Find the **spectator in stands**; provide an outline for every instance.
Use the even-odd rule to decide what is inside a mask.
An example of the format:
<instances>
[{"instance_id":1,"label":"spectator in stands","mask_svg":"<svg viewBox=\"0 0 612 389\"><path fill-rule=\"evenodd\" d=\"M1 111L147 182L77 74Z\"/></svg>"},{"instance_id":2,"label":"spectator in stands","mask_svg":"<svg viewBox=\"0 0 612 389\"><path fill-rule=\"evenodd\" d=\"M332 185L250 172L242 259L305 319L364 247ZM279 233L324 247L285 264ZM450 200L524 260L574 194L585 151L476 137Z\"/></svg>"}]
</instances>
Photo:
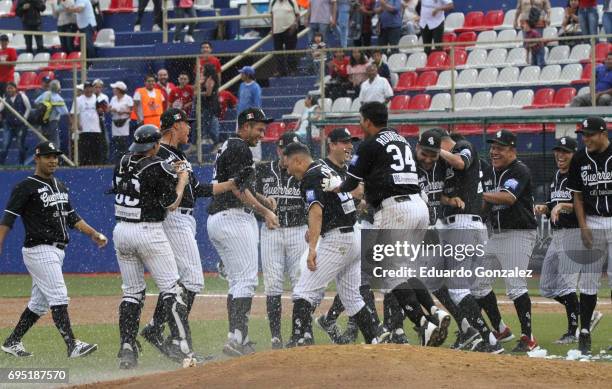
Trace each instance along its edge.
<instances>
[{"instance_id":1,"label":"spectator in stands","mask_svg":"<svg viewBox=\"0 0 612 389\"><path fill-rule=\"evenodd\" d=\"M41 31L42 19L41 14L46 8L44 0L17 0L17 3L15 11L16 15L21 18L23 29L25 31ZM33 36L30 34L24 34L24 37L26 45L26 51L33 54L33 44L32 40ZM36 42L37 52L44 52L45 50L43 43L43 35L35 35L34 38Z\"/></svg>"},{"instance_id":2,"label":"spectator in stands","mask_svg":"<svg viewBox=\"0 0 612 389\"><path fill-rule=\"evenodd\" d=\"M355 95L359 95L360 84L368 78L366 71L368 63L368 59L362 51L355 49L352 52L349 64L347 67L347 71L351 85L352 89L355 91Z\"/></svg>"},{"instance_id":3,"label":"spectator in stands","mask_svg":"<svg viewBox=\"0 0 612 389\"><path fill-rule=\"evenodd\" d=\"M92 4L90 0L74 0L74 6L67 8L69 11L76 14L76 21L79 32L86 34L85 41L86 39L87 57L92 58L96 57L96 49L94 45L94 36L97 25L96 18L94 13Z\"/></svg>"},{"instance_id":4,"label":"spectator in stands","mask_svg":"<svg viewBox=\"0 0 612 389\"><path fill-rule=\"evenodd\" d=\"M175 18L193 18L197 17L196 11L194 7L194 0L174 0L174 6ZM184 37L184 42L189 43L195 42L193 36L194 30L196 23L188 23L188 30ZM184 25L183 23L177 23L175 26L174 37L173 42L180 42L180 35L183 31Z\"/></svg>"},{"instance_id":5,"label":"spectator in stands","mask_svg":"<svg viewBox=\"0 0 612 389\"><path fill-rule=\"evenodd\" d=\"M75 33L79 31L76 23L76 15L66 10L69 8L74 7L74 0L58 0L51 3L53 14L57 19L57 28L58 32L69 33ZM60 40L63 52L69 53L75 51L74 42L74 37L70 36L60 36Z\"/></svg>"},{"instance_id":6,"label":"spectator in stands","mask_svg":"<svg viewBox=\"0 0 612 389\"><path fill-rule=\"evenodd\" d=\"M173 108L183 109L187 114L187 115L191 115L193 107L194 95L194 91L193 86L189 84L189 76L185 71L179 74L178 82L179 80L179 85L170 92L168 105Z\"/></svg>"},{"instance_id":7,"label":"spectator in stands","mask_svg":"<svg viewBox=\"0 0 612 389\"><path fill-rule=\"evenodd\" d=\"M250 66L244 66L240 71L242 82L239 89L237 112L239 114L244 110L248 108L261 108L261 88L255 80L255 69Z\"/></svg>"},{"instance_id":8,"label":"spectator in stands","mask_svg":"<svg viewBox=\"0 0 612 389\"><path fill-rule=\"evenodd\" d=\"M379 16L379 24L380 31L378 35L378 46L397 45L401 37L402 17L402 5L401 0L378 0L375 6L375 11ZM397 49L393 49L392 52L397 52Z\"/></svg>"},{"instance_id":9,"label":"spectator in stands","mask_svg":"<svg viewBox=\"0 0 612 389\"><path fill-rule=\"evenodd\" d=\"M544 44L541 40L536 42L525 42L524 46L526 49L527 57L526 62L538 66L545 66L545 53ZM532 20L522 20L523 35L524 39L538 39L543 38L539 32L536 28L536 22Z\"/></svg>"},{"instance_id":10,"label":"spectator in stands","mask_svg":"<svg viewBox=\"0 0 612 389\"><path fill-rule=\"evenodd\" d=\"M609 51L605 63L597 66L595 74L595 88L596 106L612 106L612 51ZM591 97L590 93L587 93L576 96L569 105L573 107L591 106Z\"/></svg>"},{"instance_id":11,"label":"spectator in stands","mask_svg":"<svg viewBox=\"0 0 612 389\"><path fill-rule=\"evenodd\" d=\"M306 16L306 26L310 26L309 37L309 41L313 41L314 33L321 32L324 36L324 41L329 42L329 34L331 30L336 28L337 3L336 0L311 0L309 9Z\"/></svg>"},{"instance_id":12,"label":"spectator in stands","mask_svg":"<svg viewBox=\"0 0 612 389\"><path fill-rule=\"evenodd\" d=\"M220 60L215 56L211 54L213 50L212 43L206 41L201 44L200 68L201 76L201 80L203 80L203 76L204 68L206 64L210 64L214 65L216 70L219 81L221 82L221 74L222 68Z\"/></svg>"},{"instance_id":13,"label":"spectator in stands","mask_svg":"<svg viewBox=\"0 0 612 389\"><path fill-rule=\"evenodd\" d=\"M550 0L517 0L517 4L514 24L516 29L521 28L521 24L522 20L527 20L532 19L536 24L535 28L539 29L539 33L542 35L543 28L550 24L551 6Z\"/></svg>"},{"instance_id":14,"label":"spectator in stands","mask_svg":"<svg viewBox=\"0 0 612 389\"><path fill-rule=\"evenodd\" d=\"M325 62L326 58L326 53L321 50L326 48L326 44L323 40L323 34L320 32L316 32L314 35L313 40L310 45L312 52L312 71L316 76L320 71L321 62Z\"/></svg>"},{"instance_id":15,"label":"spectator in stands","mask_svg":"<svg viewBox=\"0 0 612 389\"><path fill-rule=\"evenodd\" d=\"M79 135L78 141L80 165L100 165L105 163L105 157L107 153L107 144L101 128L97 109L97 99L94 93L94 88L92 82L86 81L84 84L84 92L73 104L71 111L75 117L73 117L77 124Z\"/></svg>"},{"instance_id":16,"label":"spectator in stands","mask_svg":"<svg viewBox=\"0 0 612 389\"><path fill-rule=\"evenodd\" d=\"M272 15L272 29L274 48L275 51L288 50L295 50L297 43L297 38L299 23L299 9L293 0L272 0L270 4L270 11ZM296 55L276 55L276 67L275 76L286 76L289 72L294 73L297 69Z\"/></svg>"},{"instance_id":17,"label":"spectator in stands","mask_svg":"<svg viewBox=\"0 0 612 389\"><path fill-rule=\"evenodd\" d=\"M157 82L154 87L161 91L164 98L164 110L166 110L168 102L169 95L174 88L176 87L173 83L169 81L169 75L167 70L162 68L157 73Z\"/></svg>"},{"instance_id":18,"label":"spectator in stands","mask_svg":"<svg viewBox=\"0 0 612 389\"><path fill-rule=\"evenodd\" d=\"M113 96L110 101L109 106L112 122L111 128L112 136L113 162L117 162L120 157L128 151L129 139L130 115L133 109L134 103L131 97L127 93L127 87L124 82L118 81L110 85L113 90Z\"/></svg>"},{"instance_id":19,"label":"spectator in stands","mask_svg":"<svg viewBox=\"0 0 612 389\"><path fill-rule=\"evenodd\" d=\"M15 62L17 59L17 53L15 49L11 47L8 47L9 43L9 36L3 33L0 37L0 97L3 97L5 94L6 85L10 82L14 82L14 72L15 64L4 64L7 62Z\"/></svg>"},{"instance_id":20,"label":"spectator in stands","mask_svg":"<svg viewBox=\"0 0 612 389\"><path fill-rule=\"evenodd\" d=\"M84 90L84 84L78 84L76 87L76 96L77 98L82 95L82 94Z\"/></svg>"},{"instance_id":21,"label":"spectator in stands","mask_svg":"<svg viewBox=\"0 0 612 389\"><path fill-rule=\"evenodd\" d=\"M375 4L375 0L360 0L359 9L360 14L362 19L360 40L355 42L354 41L355 46L371 46L371 38L373 33L372 18L375 13L374 8Z\"/></svg>"},{"instance_id":22,"label":"spectator in stands","mask_svg":"<svg viewBox=\"0 0 612 389\"><path fill-rule=\"evenodd\" d=\"M565 37L582 35L580 28L578 13L579 9L579 0L568 0L566 8L564 10L564 18L562 22L562 28L559 36L563 36ZM578 43L577 41L573 40L562 40L559 44L572 46Z\"/></svg>"},{"instance_id":23,"label":"spectator in stands","mask_svg":"<svg viewBox=\"0 0 612 389\"><path fill-rule=\"evenodd\" d=\"M602 19L604 30L606 35L612 35L612 0L604 0L603 15L603 21ZM609 37L608 40L609 43L612 43L612 37Z\"/></svg>"},{"instance_id":24,"label":"spectator in stands","mask_svg":"<svg viewBox=\"0 0 612 389\"><path fill-rule=\"evenodd\" d=\"M309 127L310 127L311 137L318 137L320 134L318 128L313 125L310 125L310 120L312 119L316 120L320 117L321 109L317 102L317 97L310 95L305 96L304 104L305 108L300 119L297 124L297 135L305 139L307 136Z\"/></svg>"},{"instance_id":25,"label":"spectator in stands","mask_svg":"<svg viewBox=\"0 0 612 389\"><path fill-rule=\"evenodd\" d=\"M367 66L367 79L362 84L360 90L359 98L362 103L370 102L374 101L384 103L388 102L393 96L393 91L389 82L378 74L378 67L373 63Z\"/></svg>"},{"instance_id":26,"label":"spectator in stands","mask_svg":"<svg viewBox=\"0 0 612 389\"><path fill-rule=\"evenodd\" d=\"M238 101L237 97L234 94L227 90L219 91L218 97L219 99L220 111L218 116L219 120L224 120L226 113L229 108L236 108Z\"/></svg>"},{"instance_id":27,"label":"spectator in stands","mask_svg":"<svg viewBox=\"0 0 612 389\"><path fill-rule=\"evenodd\" d=\"M204 133L208 138L206 143L217 145L219 142L219 122L218 117L220 110L218 90L219 88L219 81L213 65L209 64L205 66L202 94L202 126ZM245 93L245 101L249 101L248 93ZM251 104L257 104L256 101L251 100ZM242 100L242 84L240 87L241 95ZM253 86L257 85L259 87L256 82L253 82Z\"/></svg>"},{"instance_id":28,"label":"spectator in stands","mask_svg":"<svg viewBox=\"0 0 612 389\"><path fill-rule=\"evenodd\" d=\"M152 31L162 31L162 0L152 0L154 5L153 14L153 22ZM138 1L138 5L137 18L134 25L134 31L137 32L141 31L141 21L144 14L146 8L150 0L142 0Z\"/></svg>"},{"instance_id":29,"label":"spectator in stands","mask_svg":"<svg viewBox=\"0 0 612 389\"><path fill-rule=\"evenodd\" d=\"M597 7L597 0L579 0L579 9L578 13L581 30L583 35L598 35L598 27L599 17Z\"/></svg>"},{"instance_id":30,"label":"spectator in stands","mask_svg":"<svg viewBox=\"0 0 612 389\"><path fill-rule=\"evenodd\" d=\"M416 9L419 0L403 0L402 3L403 12L402 27L402 35L418 35L420 32L419 21L420 17L417 12Z\"/></svg>"},{"instance_id":31,"label":"spectator in stands","mask_svg":"<svg viewBox=\"0 0 612 389\"><path fill-rule=\"evenodd\" d=\"M103 93L104 83L101 79L97 79L93 81L94 93L96 97L96 107L98 112L100 123L100 127L103 133L106 140L106 144L110 143L105 116L109 109L109 96Z\"/></svg>"},{"instance_id":32,"label":"spectator in stands","mask_svg":"<svg viewBox=\"0 0 612 389\"><path fill-rule=\"evenodd\" d=\"M439 48L435 44L442 43L444 31L445 12L452 10L454 7L452 0L421 0L421 7L419 23L421 30L422 38L425 45L433 44L435 46L428 47L426 46L424 50L429 55L430 52Z\"/></svg>"},{"instance_id":33,"label":"spectator in stands","mask_svg":"<svg viewBox=\"0 0 612 389\"><path fill-rule=\"evenodd\" d=\"M6 90L5 103L0 103L0 112L2 112L3 119L4 137L2 147L0 150L0 164L4 164L13 138L16 140L19 151L19 160L21 165L25 163L26 149L26 144L25 142L28 129L21 119L19 118L4 105L7 104L25 118L28 116L31 106L28 98L23 92L19 92L15 83L11 81L7 83Z\"/></svg>"},{"instance_id":34,"label":"spectator in stands","mask_svg":"<svg viewBox=\"0 0 612 389\"><path fill-rule=\"evenodd\" d=\"M386 79L391 85L391 73L389 68L387 64L383 60L383 52L379 49L373 50L372 59L372 63L376 65L378 70L378 74L382 77Z\"/></svg>"},{"instance_id":35,"label":"spectator in stands","mask_svg":"<svg viewBox=\"0 0 612 389\"><path fill-rule=\"evenodd\" d=\"M35 91L35 95L38 96L43 93L50 90L50 83L52 79L48 76L44 76L41 80L40 88L39 86Z\"/></svg>"},{"instance_id":36,"label":"spectator in stands","mask_svg":"<svg viewBox=\"0 0 612 389\"><path fill-rule=\"evenodd\" d=\"M160 89L156 88L156 81L154 75L147 75L145 79L145 86L137 89L133 97L134 105L134 110L136 114L136 118L138 125L147 124L152 124L158 127L160 126L160 120L161 116L164 111L165 99Z\"/></svg>"},{"instance_id":37,"label":"spectator in stands","mask_svg":"<svg viewBox=\"0 0 612 389\"><path fill-rule=\"evenodd\" d=\"M340 45L343 49L344 48L348 47L349 25L350 21L351 7L351 0L337 0L337 20L336 31L339 37Z\"/></svg>"},{"instance_id":38,"label":"spectator in stands","mask_svg":"<svg viewBox=\"0 0 612 389\"><path fill-rule=\"evenodd\" d=\"M328 96L333 99L346 96L351 85L348 74L349 59L344 54L343 50L334 51L334 57L328 65L329 71L331 78L330 82L326 86L328 89Z\"/></svg>"},{"instance_id":39,"label":"spectator in stands","mask_svg":"<svg viewBox=\"0 0 612 389\"><path fill-rule=\"evenodd\" d=\"M49 116L48 121L43 123L40 130L42 134L56 145L60 145L59 123L62 116L69 114L64 100L60 94L61 90L61 83L57 80L52 80L49 84L49 90L40 94L35 100L35 104L39 104L45 102L51 103L51 110Z\"/></svg>"}]
</instances>

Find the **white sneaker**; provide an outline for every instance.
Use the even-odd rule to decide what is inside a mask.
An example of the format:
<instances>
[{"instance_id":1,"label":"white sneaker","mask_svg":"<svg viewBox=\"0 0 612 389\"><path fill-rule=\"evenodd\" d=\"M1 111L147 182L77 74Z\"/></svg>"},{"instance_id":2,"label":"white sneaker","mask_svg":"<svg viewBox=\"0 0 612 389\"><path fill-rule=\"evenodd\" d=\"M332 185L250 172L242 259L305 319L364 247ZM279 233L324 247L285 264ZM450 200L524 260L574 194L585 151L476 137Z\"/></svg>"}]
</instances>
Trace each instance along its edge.
<instances>
[{"instance_id":1,"label":"white sneaker","mask_svg":"<svg viewBox=\"0 0 612 389\"><path fill-rule=\"evenodd\" d=\"M134 32L140 32L141 30L141 26L139 24L135 24L137 25L134 25Z\"/></svg>"},{"instance_id":2,"label":"white sneaker","mask_svg":"<svg viewBox=\"0 0 612 389\"><path fill-rule=\"evenodd\" d=\"M603 316L603 314L599 311L594 311L591 318L590 325L590 333L592 333L595 329L601 320Z\"/></svg>"},{"instance_id":3,"label":"white sneaker","mask_svg":"<svg viewBox=\"0 0 612 389\"><path fill-rule=\"evenodd\" d=\"M187 43L194 43L195 41L192 35L188 35L188 34L184 36L184 42Z\"/></svg>"},{"instance_id":4,"label":"white sneaker","mask_svg":"<svg viewBox=\"0 0 612 389\"><path fill-rule=\"evenodd\" d=\"M155 32L161 31L161 28L156 24L154 24L152 28L152 31Z\"/></svg>"},{"instance_id":5,"label":"white sneaker","mask_svg":"<svg viewBox=\"0 0 612 389\"><path fill-rule=\"evenodd\" d=\"M422 346L431 346L436 347L440 345L439 340L439 327L429 321L423 325L418 331L420 336Z\"/></svg>"},{"instance_id":6,"label":"white sneaker","mask_svg":"<svg viewBox=\"0 0 612 389\"><path fill-rule=\"evenodd\" d=\"M22 343L23 342L18 342L8 345L2 345L1 348L5 353L10 354L16 357L28 357L32 356L32 354L26 351Z\"/></svg>"},{"instance_id":7,"label":"white sneaker","mask_svg":"<svg viewBox=\"0 0 612 389\"><path fill-rule=\"evenodd\" d=\"M77 358L85 356L97 350L97 344L90 344L83 342L79 340L75 340L75 344L72 348L68 350L68 358Z\"/></svg>"}]
</instances>

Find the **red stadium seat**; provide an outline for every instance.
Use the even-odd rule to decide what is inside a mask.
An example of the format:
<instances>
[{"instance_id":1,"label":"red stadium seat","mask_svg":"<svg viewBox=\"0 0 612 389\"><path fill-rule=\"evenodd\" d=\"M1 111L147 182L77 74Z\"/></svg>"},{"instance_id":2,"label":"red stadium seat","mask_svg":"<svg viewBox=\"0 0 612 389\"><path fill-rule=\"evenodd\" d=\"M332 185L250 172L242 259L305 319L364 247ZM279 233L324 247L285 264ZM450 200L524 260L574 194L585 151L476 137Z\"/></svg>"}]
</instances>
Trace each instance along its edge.
<instances>
[{"instance_id":1,"label":"red stadium seat","mask_svg":"<svg viewBox=\"0 0 612 389\"><path fill-rule=\"evenodd\" d=\"M567 106L576 95L576 89L572 87L565 87L560 89L556 92L554 97L553 102L549 107L554 108L562 108Z\"/></svg>"},{"instance_id":2,"label":"red stadium seat","mask_svg":"<svg viewBox=\"0 0 612 389\"><path fill-rule=\"evenodd\" d=\"M456 48L454 52L454 65L455 67L465 65L468 56L466 51L460 48ZM444 65L444 68L450 69L451 67L451 56L449 55Z\"/></svg>"},{"instance_id":3,"label":"red stadium seat","mask_svg":"<svg viewBox=\"0 0 612 389\"><path fill-rule=\"evenodd\" d=\"M424 68L417 69L417 71L438 70L443 69L448 60L448 54L444 51L433 51L429 54L426 65Z\"/></svg>"},{"instance_id":4,"label":"red stadium seat","mask_svg":"<svg viewBox=\"0 0 612 389\"><path fill-rule=\"evenodd\" d=\"M19 82L18 89L23 90L29 90L38 88L40 85L40 83L37 84L37 74L34 72L24 72L20 74L20 78Z\"/></svg>"},{"instance_id":5,"label":"red stadium seat","mask_svg":"<svg viewBox=\"0 0 612 389\"><path fill-rule=\"evenodd\" d=\"M571 81L571 85L589 84L590 83L591 71L592 67L590 63L586 63L583 67L581 78L578 80Z\"/></svg>"},{"instance_id":6,"label":"red stadium seat","mask_svg":"<svg viewBox=\"0 0 612 389\"><path fill-rule=\"evenodd\" d=\"M265 134L265 135L262 141L265 142L276 142L281 134L286 131L285 130L285 124L281 122L273 122L269 124L268 125L266 129Z\"/></svg>"},{"instance_id":7,"label":"red stadium seat","mask_svg":"<svg viewBox=\"0 0 612 389\"><path fill-rule=\"evenodd\" d=\"M416 82L418 76L416 72L412 72L410 71L408 72L402 73L399 77L398 82L395 88L395 91L401 92L402 91L409 90L409 88L414 86Z\"/></svg>"},{"instance_id":8,"label":"red stadium seat","mask_svg":"<svg viewBox=\"0 0 612 389\"><path fill-rule=\"evenodd\" d=\"M480 135L484 133L482 125L478 124L459 124L457 125L456 125L453 132L460 133L458 134L465 135Z\"/></svg>"},{"instance_id":9,"label":"red stadium seat","mask_svg":"<svg viewBox=\"0 0 612 389\"><path fill-rule=\"evenodd\" d=\"M64 64L62 61L66 59L67 55L65 52L57 52L52 54L51 55L49 63L49 65L43 70L56 70L61 69Z\"/></svg>"},{"instance_id":10,"label":"red stadium seat","mask_svg":"<svg viewBox=\"0 0 612 389\"><path fill-rule=\"evenodd\" d=\"M544 88L536 91L532 104L533 105L522 107L528 109L540 108L544 108L548 106L553 103L554 94L554 90L551 88Z\"/></svg>"},{"instance_id":11,"label":"red stadium seat","mask_svg":"<svg viewBox=\"0 0 612 389\"><path fill-rule=\"evenodd\" d=\"M476 29L479 31L489 30L493 29L497 26L503 24L504 14L503 10L492 10L487 12L483 19L482 26Z\"/></svg>"},{"instance_id":12,"label":"red stadium seat","mask_svg":"<svg viewBox=\"0 0 612 389\"><path fill-rule=\"evenodd\" d=\"M424 90L428 87L437 84L438 74L436 71L426 71L421 73L418 78L414 86L407 89L408 90L417 91Z\"/></svg>"},{"instance_id":13,"label":"red stadium seat","mask_svg":"<svg viewBox=\"0 0 612 389\"><path fill-rule=\"evenodd\" d=\"M453 32L445 32L443 35L442 43L452 43L456 41L457 37L457 35ZM443 49L447 51L450 50L451 46L445 46L447 45L443 46Z\"/></svg>"},{"instance_id":14,"label":"red stadium seat","mask_svg":"<svg viewBox=\"0 0 612 389\"><path fill-rule=\"evenodd\" d=\"M463 27L456 29L455 28L455 32L461 33L467 31L473 31L483 26L484 14L482 11L473 11L468 13L465 17Z\"/></svg>"},{"instance_id":15,"label":"red stadium seat","mask_svg":"<svg viewBox=\"0 0 612 389\"><path fill-rule=\"evenodd\" d=\"M595 56L596 56L596 62L605 62L606 59L609 52L612 51L612 44L604 42L601 42L596 44Z\"/></svg>"},{"instance_id":16,"label":"red stadium seat","mask_svg":"<svg viewBox=\"0 0 612 389\"><path fill-rule=\"evenodd\" d=\"M468 42L475 42L477 39L477 34L473 31L469 31L465 32L461 32L457 38L456 42L467 42L465 43L467 44L458 45L455 47L463 47L472 46L475 44L473 43L467 43Z\"/></svg>"},{"instance_id":17,"label":"red stadium seat","mask_svg":"<svg viewBox=\"0 0 612 389\"><path fill-rule=\"evenodd\" d=\"M427 94L419 94L413 97L412 97L409 103L408 108L410 110L421 110L419 111L427 110L429 109L431 102L431 96Z\"/></svg>"},{"instance_id":18,"label":"red stadium seat","mask_svg":"<svg viewBox=\"0 0 612 389\"><path fill-rule=\"evenodd\" d=\"M410 98L410 96L406 95L398 95L393 97L390 103L389 110L392 111L398 111L407 110L409 106Z\"/></svg>"},{"instance_id":19,"label":"red stadium seat","mask_svg":"<svg viewBox=\"0 0 612 389\"><path fill-rule=\"evenodd\" d=\"M407 138L410 137L418 137L419 133L419 129L418 125L398 125L396 128L397 132L401 135Z\"/></svg>"},{"instance_id":20,"label":"red stadium seat","mask_svg":"<svg viewBox=\"0 0 612 389\"><path fill-rule=\"evenodd\" d=\"M111 0L111 3L109 9L104 12L108 13L130 13L134 11L134 9L133 0Z\"/></svg>"},{"instance_id":21,"label":"red stadium seat","mask_svg":"<svg viewBox=\"0 0 612 389\"><path fill-rule=\"evenodd\" d=\"M296 131L298 127L298 121L288 121L290 122L285 122L285 130L288 131Z\"/></svg>"},{"instance_id":22,"label":"red stadium seat","mask_svg":"<svg viewBox=\"0 0 612 389\"><path fill-rule=\"evenodd\" d=\"M38 72L36 79L36 83L37 85L41 85L42 84L42 80L44 77L48 77L52 80L55 79L55 75L53 71L43 71L39 73Z\"/></svg>"}]
</instances>

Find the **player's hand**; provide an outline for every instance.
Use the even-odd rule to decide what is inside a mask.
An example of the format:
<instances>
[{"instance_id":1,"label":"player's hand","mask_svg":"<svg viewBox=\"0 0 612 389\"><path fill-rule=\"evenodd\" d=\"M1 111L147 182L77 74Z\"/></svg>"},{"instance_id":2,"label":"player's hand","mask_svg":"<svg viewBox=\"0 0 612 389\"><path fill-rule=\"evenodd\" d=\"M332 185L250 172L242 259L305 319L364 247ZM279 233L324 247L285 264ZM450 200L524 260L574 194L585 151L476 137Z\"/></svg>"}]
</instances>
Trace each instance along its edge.
<instances>
[{"instance_id":1,"label":"player's hand","mask_svg":"<svg viewBox=\"0 0 612 389\"><path fill-rule=\"evenodd\" d=\"M108 241L108 240L105 235L96 231L91 237L92 240L97 244L98 248L101 248L107 245Z\"/></svg>"},{"instance_id":2,"label":"player's hand","mask_svg":"<svg viewBox=\"0 0 612 389\"><path fill-rule=\"evenodd\" d=\"M266 207L273 211L276 211L277 207L277 202L275 198L273 197L266 197L267 203Z\"/></svg>"},{"instance_id":3,"label":"player's hand","mask_svg":"<svg viewBox=\"0 0 612 389\"><path fill-rule=\"evenodd\" d=\"M321 186L324 192L331 192L335 191L341 186L342 182L342 180L340 176L336 174L332 173L323 172L324 176L325 176L322 180Z\"/></svg>"},{"instance_id":4,"label":"player's hand","mask_svg":"<svg viewBox=\"0 0 612 389\"><path fill-rule=\"evenodd\" d=\"M551 211L551 222L556 224L559 218L560 213L564 213L564 206L562 203L558 203L560 204L555 205Z\"/></svg>"},{"instance_id":5,"label":"player's hand","mask_svg":"<svg viewBox=\"0 0 612 389\"><path fill-rule=\"evenodd\" d=\"M275 229L281 226L280 225L277 215L271 211L268 211L265 215L265 221L267 228L271 229Z\"/></svg>"},{"instance_id":6,"label":"player's hand","mask_svg":"<svg viewBox=\"0 0 612 389\"><path fill-rule=\"evenodd\" d=\"M545 215L548 211L548 209L547 205L542 204L538 204L534 206L534 213L536 216ZM552 216L552 211L551 213L551 218Z\"/></svg>"},{"instance_id":7,"label":"player's hand","mask_svg":"<svg viewBox=\"0 0 612 389\"><path fill-rule=\"evenodd\" d=\"M465 204L463 200L459 197L453 197L448 200L450 206L461 209L463 209L465 208Z\"/></svg>"},{"instance_id":8,"label":"player's hand","mask_svg":"<svg viewBox=\"0 0 612 389\"><path fill-rule=\"evenodd\" d=\"M581 237L584 247L588 249L591 249L593 245L593 239L592 232L590 228L586 227L587 228L581 228Z\"/></svg>"},{"instance_id":9,"label":"player's hand","mask_svg":"<svg viewBox=\"0 0 612 389\"><path fill-rule=\"evenodd\" d=\"M315 271L317 268L316 257L317 255L316 250L310 249L309 250L307 260L307 268L311 271Z\"/></svg>"},{"instance_id":10,"label":"player's hand","mask_svg":"<svg viewBox=\"0 0 612 389\"><path fill-rule=\"evenodd\" d=\"M172 164L174 168L177 173L188 170L187 169L187 161L182 161L176 161L172 163Z\"/></svg>"}]
</instances>

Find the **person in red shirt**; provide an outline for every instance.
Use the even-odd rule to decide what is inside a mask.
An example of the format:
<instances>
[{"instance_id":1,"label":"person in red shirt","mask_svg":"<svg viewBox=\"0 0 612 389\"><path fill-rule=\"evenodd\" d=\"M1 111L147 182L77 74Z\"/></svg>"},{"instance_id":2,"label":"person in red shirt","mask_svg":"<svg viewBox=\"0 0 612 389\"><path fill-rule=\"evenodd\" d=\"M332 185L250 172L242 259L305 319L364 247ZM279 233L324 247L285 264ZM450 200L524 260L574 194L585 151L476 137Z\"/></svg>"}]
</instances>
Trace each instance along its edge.
<instances>
[{"instance_id":1,"label":"person in red shirt","mask_svg":"<svg viewBox=\"0 0 612 389\"><path fill-rule=\"evenodd\" d=\"M214 65L217 75L218 80L221 81L221 62L216 56L212 55L213 48L210 42L206 41L201 44L200 68L201 76L201 80L204 80L203 74L205 65L210 64Z\"/></svg>"},{"instance_id":2,"label":"person in red shirt","mask_svg":"<svg viewBox=\"0 0 612 389\"><path fill-rule=\"evenodd\" d=\"M237 97L228 90L224 90L219 92L218 96L220 108L219 113L219 120L224 120L226 112L229 108L235 108L238 103Z\"/></svg>"},{"instance_id":3,"label":"person in red shirt","mask_svg":"<svg viewBox=\"0 0 612 389\"><path fill-rule=\"evenodd\" d=\"M334 51L334 58L328 63L328 67L331 78L330 82L326 86L328 89L328 96L334 100L339 97L344 97L348 96L348 91L351 87L351 82L349 81L348 74L349 58L345 56L342 50Z\"/></svg>"},{"instance_id":4,"label":"person in red shirt","mask_svg":"<svg viewBox=\"0 0 612 389\"><path fill-rule=\"evenodd\" d=\"M168 107L168 101L170 92L176 87L173 83L169 81L169 77L168 73L166 69L160 69L157 74L157 82L155 88L161 91L164 98L164 112Z\"/></svg>"},{"instance_id":5,"label":"person in red shirt","mask_svg":"<svg viewBox=\"0 0 612 389\"><path fill-rule=\"evenodd\" d=\"M184 110L189 116L193 108L194 94L193 85L189 85L189 75L186 73L181 73L178 79L180 85L176 87L170 92L169 99L169 103L170 107Z\"/></svg>"},{"instance_id":6,"label":"person in red shirt","mask_svg":"<svg viewBox=\"0 0 612 389\"><path fill-rule=\"evenodd\" d=\"M8 47L9 41L9 36L3 33L0 37L0 96L4 97L7 83L14 82L14 72L15 64L3 64L9 62L15 62L17 59L17 54L15 49Z\"/></svg>"}]
</instances>

